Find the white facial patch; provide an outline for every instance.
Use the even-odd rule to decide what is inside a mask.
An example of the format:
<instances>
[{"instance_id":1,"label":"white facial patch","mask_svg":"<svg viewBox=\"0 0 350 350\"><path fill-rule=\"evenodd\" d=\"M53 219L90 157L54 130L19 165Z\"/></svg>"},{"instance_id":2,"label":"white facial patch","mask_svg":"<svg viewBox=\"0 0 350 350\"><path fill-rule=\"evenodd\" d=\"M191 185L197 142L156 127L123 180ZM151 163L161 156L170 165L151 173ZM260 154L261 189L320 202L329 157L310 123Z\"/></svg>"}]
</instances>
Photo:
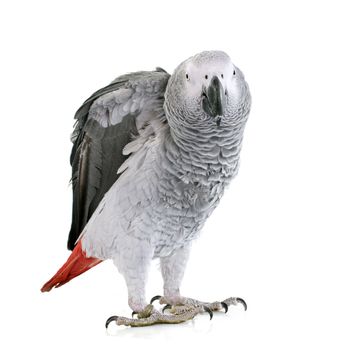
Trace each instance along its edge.
<instances>
[{"instance_id":1,"label":"white facial patch","mask_svg":"<svg viewBox=\"0 0 350 350\"><path fill-rule=\"evenodd\" d=\"M185 68L185 75L183 78L185 81L185 85L188 95L195 98L201 95L203 88L207 89L213 77L217 76L221 83L225 91L227 91L228 95L239 97L240 93L239 83L238 78L235 72L235 67L230 60L219 57L218 60L211 59L211 61L198 63L192 61L188 61Z\"/></svg>"}]
</instances>

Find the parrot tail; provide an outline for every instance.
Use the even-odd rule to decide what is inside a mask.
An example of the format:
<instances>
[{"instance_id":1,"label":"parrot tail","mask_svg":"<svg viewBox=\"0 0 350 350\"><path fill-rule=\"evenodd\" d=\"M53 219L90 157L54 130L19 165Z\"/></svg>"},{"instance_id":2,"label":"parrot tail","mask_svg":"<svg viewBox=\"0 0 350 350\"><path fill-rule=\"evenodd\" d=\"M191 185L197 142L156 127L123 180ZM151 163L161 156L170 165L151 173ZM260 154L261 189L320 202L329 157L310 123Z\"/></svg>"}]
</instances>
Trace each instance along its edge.
<instances>
[{"instance_id":1,"label":"parrot tail","mask_svg":"<svg viewBox=\"0 0 350 350\"><path fill-rule=\"evenodd\" d=\"M52 288L59 287L70 281L72 279L85 272L98 264L103 261L97 258L91 257L86 257L86 254L82 250L81 243L81 239L77 244L66 262L49 281L45 283L41 289L41 292L49 292Z\"/></svg>"}]
</instances>

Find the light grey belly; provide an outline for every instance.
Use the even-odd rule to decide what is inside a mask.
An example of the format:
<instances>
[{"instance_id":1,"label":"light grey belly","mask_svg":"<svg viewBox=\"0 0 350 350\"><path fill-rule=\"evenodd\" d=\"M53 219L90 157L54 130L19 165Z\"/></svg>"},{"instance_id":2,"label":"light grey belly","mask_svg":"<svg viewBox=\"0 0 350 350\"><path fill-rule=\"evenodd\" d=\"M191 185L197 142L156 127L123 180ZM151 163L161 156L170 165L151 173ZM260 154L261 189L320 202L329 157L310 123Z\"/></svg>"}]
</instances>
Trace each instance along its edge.
<instances>
[{"instance_id":1,"label":"light grey belly","mask_svg":"<svg viewBox=\"0 0 350 350\"><path fill-rule=\"evenodd\" d=\"M153 245L155 250L154 254L154 258L165 256L167 256L177 249L185 245L198 236L206 220L217 205L219 200L218 195L210 200L209 197L189 204L184 202L175 204L171 206L160 203L154 208L151 214L154 227L156 227L152 240Z\"/></svg>"}]
</instances>

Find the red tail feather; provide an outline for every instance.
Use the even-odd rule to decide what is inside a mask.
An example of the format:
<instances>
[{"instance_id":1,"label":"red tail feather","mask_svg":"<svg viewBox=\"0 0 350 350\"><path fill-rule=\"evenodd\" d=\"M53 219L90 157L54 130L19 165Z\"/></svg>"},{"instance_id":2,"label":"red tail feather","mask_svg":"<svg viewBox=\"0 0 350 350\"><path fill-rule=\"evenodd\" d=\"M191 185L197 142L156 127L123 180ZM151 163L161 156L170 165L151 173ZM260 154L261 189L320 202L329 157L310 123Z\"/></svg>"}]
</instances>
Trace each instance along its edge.
<instances>
[{"instance_id":1,"label":"red tail feather","mask_svg":"<svg viewBox=\"0 0 350 350\"><path fill-rule=\"evenodd\" d=\"M81 241L79 241L72 252L67 261L48 282L47 281L41 289L42 292L46 292L50 291L53 287L59 287L68 282L72 279L85 272L98 264L103 261L97 258L90 257L89 259L86 255L82 250L81 245Z\"/></svg>"}]
</instances>

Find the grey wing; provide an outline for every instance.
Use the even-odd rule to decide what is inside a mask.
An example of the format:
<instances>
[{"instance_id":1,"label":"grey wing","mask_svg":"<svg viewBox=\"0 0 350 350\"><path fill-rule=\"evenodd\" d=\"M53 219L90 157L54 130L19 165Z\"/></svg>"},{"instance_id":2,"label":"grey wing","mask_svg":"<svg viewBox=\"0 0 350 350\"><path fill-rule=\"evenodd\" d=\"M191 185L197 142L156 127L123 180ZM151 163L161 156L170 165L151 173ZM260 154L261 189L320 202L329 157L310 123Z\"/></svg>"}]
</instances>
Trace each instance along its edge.
<instances>
[{"instance_id":1,"label":"grey wing","mask_svg":"<svg viewBox=\"0 0 350 350\"><path fill-rule=\"evenodd\" d=\"M72 136L73 147L70 160L72 168L73 202L71 227L68 239L68 249L72 250L81 232L103 197L120 175L117 173L118 169L128 157L122 153L124 146L137 136L139 130L145 126L150 118L158 118L164 115L163 106L165 89L170 75L157 67L156 71L131 73L118 78L109 85L95 92L77 111L75 117L77 121Z\"/></svg>"}]
</instances>

